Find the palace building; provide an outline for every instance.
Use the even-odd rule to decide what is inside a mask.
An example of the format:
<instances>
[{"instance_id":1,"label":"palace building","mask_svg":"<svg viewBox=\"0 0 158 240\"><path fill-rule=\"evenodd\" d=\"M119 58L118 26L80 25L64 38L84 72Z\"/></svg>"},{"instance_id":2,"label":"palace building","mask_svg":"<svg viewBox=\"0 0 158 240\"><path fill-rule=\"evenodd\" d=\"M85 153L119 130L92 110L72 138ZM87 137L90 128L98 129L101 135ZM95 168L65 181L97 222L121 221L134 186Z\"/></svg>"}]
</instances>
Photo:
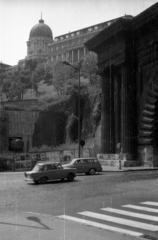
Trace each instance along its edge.
<instances>
[{"instance_id":1,"label":"palace building","mask_svg":"<svg viewBox=\"0 0 158 240\"><path fill-rule=\"evenodd\" d=\"M29 39L27 42L27 56L23 59L19 61L19 64L24 64L26 60L35 59L40 62L44 62L49 61L54 64L58 61L65 60L71 63L78 62L89 52L84 43L91 38L101 31L106 28L119 19L118 18L114 19L85 28L71 32L58 36L53 39L53 34L51 28L47 25L41 17L38 24L34 25L31 30L29 35ZM125 16L127 17L131 18L131 16ZM125 17L120 17L121 19Z\"/></svg>"},{"instance_id":2,"label":"palace building","mask_svg":"<svg viewBox=\"0 0 158 240\"><path fill-rule=\"evenodd\" d=\"M71 32L55 37L54 41L48 45L50 50L49 52L50 54L50 62L55 63L60 60L64 60L70 62L70 63L79 62L89 51L85 45L84 44L85 42L94 36L101 31L106 28L119 19L120 18L116 18L116 19L111 20L101 23L92 26ZM130 18L132 17L130 16L125 16Z\"/></svg>"},{"instance_id":3,"label":"palace building","mask_svg":"<svg viewBox=\"0 0 158 240\"><path fill-rule=\"evenodd\" d=\"M39 21L39 23L33 26L31 30L29 35L29 39L27 42L27 55L25 58L25 59L19 61L19 64L24 64L25 60L33 59L38 61L40 62L44 62L48 60L49 56L49 49L48 44L52 43L53 41L53 36L51 28L47 25L45 24L43 19L41 18Z\"/></svg>"}]
</instances>

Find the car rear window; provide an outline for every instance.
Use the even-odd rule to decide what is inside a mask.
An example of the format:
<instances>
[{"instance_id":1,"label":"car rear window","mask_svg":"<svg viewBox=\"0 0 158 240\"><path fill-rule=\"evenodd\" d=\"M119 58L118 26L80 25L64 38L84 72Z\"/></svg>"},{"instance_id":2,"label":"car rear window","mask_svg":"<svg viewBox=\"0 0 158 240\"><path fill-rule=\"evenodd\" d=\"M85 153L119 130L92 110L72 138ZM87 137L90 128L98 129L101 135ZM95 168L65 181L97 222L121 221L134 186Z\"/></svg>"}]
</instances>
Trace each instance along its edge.
<instances>
[{"instance_id":1,"label":"car rear window","mask_svg":"<svg viewBox=\"0 0 158 240\"><path fill-rule=\"evenodd\" d=\"M87 159L87 161L86 159L87 163L94 163L94 159Z\"/></svg>"},{"instance_id":2,"label":"car rear window","mask_svg":"<svg viewBox=\"0 0 158 240\"><path fill-rule=\"evenodd\" d=\"M50 164L45 166L45 170L51 170L56 169L56 166L54 164Z\"/></svg>"}]
</instances>

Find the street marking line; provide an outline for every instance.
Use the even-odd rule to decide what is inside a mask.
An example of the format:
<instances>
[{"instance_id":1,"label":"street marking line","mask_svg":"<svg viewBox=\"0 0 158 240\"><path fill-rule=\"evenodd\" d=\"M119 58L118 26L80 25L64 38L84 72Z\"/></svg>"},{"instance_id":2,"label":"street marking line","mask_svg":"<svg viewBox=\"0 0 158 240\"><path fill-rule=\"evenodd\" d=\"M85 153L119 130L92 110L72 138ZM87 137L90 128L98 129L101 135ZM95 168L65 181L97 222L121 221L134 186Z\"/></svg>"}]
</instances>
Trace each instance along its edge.
<instances>
[{"instance_id":1,"label":"street marking line","mask_svg":"<svg viewBox=\"0 0 158 240\"><path fill-rule=\"evenodd\" d=\"M140 222L126 219L121 218L117 217L113 217L108 215L100 214L92 212L85 211L83 212L77 213L88 217L90 217L98 219L107 221L112 222L119 224L125 225L127 226L134 227L146 230L153 231L158 231L158 226L153 225Z\"/></svg>"},{"instance_id":2,"label":"street marking line","mask_svg":"<svg viewBox=\"0 0 158 240\"><path fill-rule=\"evenodd\" d=\"M141 204L144 204L154 206L158 206L158 202L152 202L149 201L145 202L141 202Z\"/></svg>"},{"instance_id":3,"label":"street marking line","mask_svg":"<svg viewBox=\"0 0 158 240\"><path fill-rule=\"evenodd\" d=\"M149 220L154 221L158 221L158 217L153 216L144 214L130 212L128 211L122 210L111 208L101 208L101 210L110 212L124 215L133 217L138 218Z\"/></svg>"},{"instance_id":4,"label":"street marking line","mask_svg":"<svg viewBox=\"0 0 158 240\"><path fill-rule=\"evenodd\" d=\"M133 209L145 211L151 212L158 213L158 209L148 208L149 207L144 207L133 205L122 205L122 207L132 208Z\"/></svg>"},{"instance_id":5,"label":"street marking line","mask_svg":"<svg viewBox=\"0 0 158 240\"><path fill-rule=\"evenodd\" d=\"M141 236L144 234L137 232L128 230L120 228L114 227L99 223L83 219L78 218L65 215L60 215L62 216L58 216L58 218L66 220L69 220L79 223L86 225L95 227L100 228L106 230L108 230L121 233L124 234L135 236Z\"/></svg>"}]
</instances>

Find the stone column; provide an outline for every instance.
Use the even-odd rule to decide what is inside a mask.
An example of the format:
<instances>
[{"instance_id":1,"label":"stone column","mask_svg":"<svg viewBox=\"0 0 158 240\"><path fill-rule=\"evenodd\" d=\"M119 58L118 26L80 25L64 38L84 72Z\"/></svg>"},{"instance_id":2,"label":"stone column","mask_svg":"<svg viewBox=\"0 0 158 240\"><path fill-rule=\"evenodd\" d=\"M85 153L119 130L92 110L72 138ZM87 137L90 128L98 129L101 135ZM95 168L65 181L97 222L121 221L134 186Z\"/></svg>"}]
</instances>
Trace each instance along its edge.
<instances>
[{"instance_id":1,"label":"stone column","mask_svg":"<svg viewBox=\"0 0 158 240\"><path fill-rule=\"evenodd\" d=\"M80 62L80 49L78 49L78 62Z\"/></svg>"},{"instance_id":2,"label":"stone column","mask_svg":"<svg viewBox=\"0 0 158 240\"><path fill-rule=\"evenodd\" d=\"M28 40L27 45L27 55L29 55L29 48L30 44Z\"/></svg>"},{"instance_id":3,"label":"stone column","mask_svg":"<svg viewBox=\"0 0 158 240\"><path fill-rule=\"evenodd\" d=\"M102 80L102 102L101 119L101 149L102 153L110 153L110 89L110 83L109 76L104 73L101 74Z\"/></svg>"},{"instance_id":4,"label":"stone column","mask_svg":"<svg viewBox=\"0 0 158 240\"><path fill-rule=\"evenodd\" d=\"M66 52L66 59L64 60L69 61L68 56L68 52Z\"/></svg>"},{"instance_id":5,"label":"stone column","mask_svg":"<svg viewBox=\"0 0 158 240\"><path fill-rule=\"evenodd\" d=\"M47 53L46 44L44 41L43 46L43 51L45 55Z\"/></svg>"},{"instance_id":6,"label":"stone column","mask_svg":"<svg viewBox=\"0 0 158 240\"><path fill-rule=\"evenodd\" d=\"M130 99L128 98L132 97L130 95L130 80L127 67L123 66L121 70L121 139L122 151L124 154L128 154L130 156L132 155L133 141L134 135L133 137L133 132L131 132L133 127L131 126L135 123L132 123L132 118L131 114L132 114L131 110L132 106L130 104Z\"/></svg>"},{"instance_id":7,"label":"stone column","mask_svg":"<svg viewBox=\"0 0 158 240\"><path fill-rule=\"evenodd\" d=\"M35 54L35 41L33 44L33 54Z\"/></svg>"},{"instance_id":8,"label":"stone column","mask_svg":"<svg viewBox=\"0 0 158 240\"><path fill-rule=\"evenodd\" d=\"M86 54L86 48L84 46L84 57Z\"/></svg>"},{"instance_id":9,"label":"stone column","mask_svg":"<svg viewBox=\"0 0 158 240\"><path fill-rule=\"evenodd\" d=\"M74 51L72 49L72 64L74 60Z\"/></svg>"},{"instance_id":10,"label":"stone column","mask_svg":"<svg viewBox=\"0 0 158 240\"><path fill-rule=\"evenodd\" d=\"M109 77L110 84L109 88L110 94L110 153L115 153L115 129L114 108L114 79L113 74L114 70L112 66L109 69L110 72L108 73L110 74Z\"/></svg>"},{"instance_id":11,"label":"stone column","mask_svg":"<svg viewBox=\"0 0 158 240\"><path fill-rule=\"evenodd\" d=\"M115 118L114 116L115 122L115 153L119 152L118 151L117 147L117 143L121 143L121 78L120 74L117 74L115 77L114 86L115 84L114 89L114 106Z\"/></svg>"}]
</instances>

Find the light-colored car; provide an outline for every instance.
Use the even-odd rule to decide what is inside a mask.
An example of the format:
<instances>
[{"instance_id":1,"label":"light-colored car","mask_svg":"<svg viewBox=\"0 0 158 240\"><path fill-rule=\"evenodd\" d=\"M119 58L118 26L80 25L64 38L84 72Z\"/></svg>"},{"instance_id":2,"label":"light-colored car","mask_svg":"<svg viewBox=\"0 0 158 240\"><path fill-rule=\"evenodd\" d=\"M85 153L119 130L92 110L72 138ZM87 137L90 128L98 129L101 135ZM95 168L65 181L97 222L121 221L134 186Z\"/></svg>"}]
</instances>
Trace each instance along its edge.
<instances>
[{"instance_id":1,"label":"light-colored car","mask_svg":"<svg viewBox=\"0 0 158 240\"><path fill-rule=\"evenodd\" d=\"M34 168L30 171L24 173L25 177L25 180L30 181L34 181L35 183L39 183L39 182L43 184L48 183L46 182L50 180L54 180L61 179L62 181L65 179L67 179L69 181L73 181L76 176L76 169L74 168L63 168L61 164L56 162L57 163L51 162L43 162L41 163L37 163Z\"/></svg>"},{"instance_id":2,"label":"light-colored car","mask_svg":"<svg viewBox=\"0 0 158 240\"><path fill-rule=\"evenodd\" d=\"M90 157L85 158L87 157L83 158L79 158L73 159L70 163L66 164L63 164L63 167L66 168L75 168L77 169L77 173L85 173L87 175L93 175L97 172L101 172L102 171L102 167L99 161L96 158Z\"/></svg>"}]
</instances>

